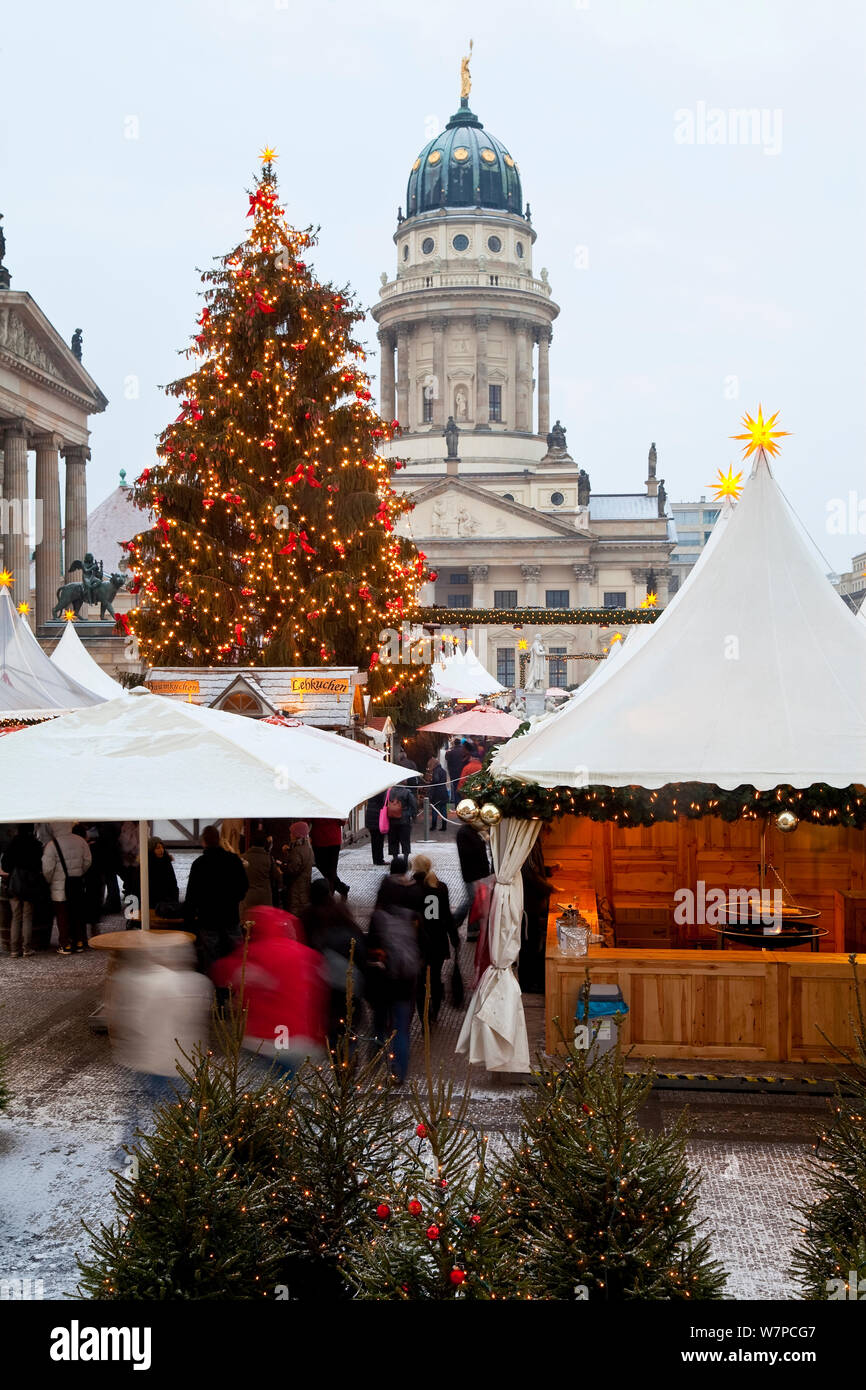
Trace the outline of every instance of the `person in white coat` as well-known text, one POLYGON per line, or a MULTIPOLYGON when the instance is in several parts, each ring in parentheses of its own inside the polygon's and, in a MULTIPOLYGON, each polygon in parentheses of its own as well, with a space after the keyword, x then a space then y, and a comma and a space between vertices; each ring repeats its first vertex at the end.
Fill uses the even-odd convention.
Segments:
POLYGON ((42 857, 42 873, 48 883, 58 929, 59 953, 66 955, 86 949, 87 942, 86 931, 85 875, 92 862, 91 851, 85 839, 72 833, 72 822, 56 822, 52 827, 42 857))
POLYGON ((195 952, 191 943, 171 944, 161 939, 161 931, 134 933, 135 945, 117 953, 119 961, 106 986, 106 1018, 115 1061, 125 1072, 125 1083, 128 1089, 123 1144, 132 1144, 136 1129, 146 1126, 156 1105, 173 1099, 182 1084, 177 1065, 187 1066, 197 1047, 208 1045, 213 987, 208 979, 195 971, 195 952))

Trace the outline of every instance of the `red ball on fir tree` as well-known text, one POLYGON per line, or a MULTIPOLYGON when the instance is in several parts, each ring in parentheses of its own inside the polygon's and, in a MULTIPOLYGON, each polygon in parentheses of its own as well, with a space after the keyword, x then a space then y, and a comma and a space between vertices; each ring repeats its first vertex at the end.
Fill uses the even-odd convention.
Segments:
POLYGON ((417 1199, 414 1199, 408 1203, 408 1213, 414 1216, 420 1216, 423 1210, 422 1205, 417 1199))
POLYGON ((440 1228, 435 1224, 431 1224, 426 1231, 426 1235, 429 1240, 434 1241, 439 1238, 440 1232, 440 1228))
POLYGON ((470 1225, 474 1227, 479 1225, 481 1221, 480 1215, 476 1214, 471 1214, 469 1218, 470 1225))
POLYGON ((453 1285, 458 1286, 462 1285, 465 1281, 467 1276, 464 1270, 455 1267, 450 1273, 450 1281, 453 1285))
POLYGON ((427 1129, 426 1125, 421 1121, 416 1127, 416 1135, 420 1138, 425 1138, 427 1134, 427 1129))
POLYGON ((376 1209, 376 1217, 383 1222, 388 1220, 391 1214, 391 1211, 389 1205, 385 1203, 380 1203, 376 1209))

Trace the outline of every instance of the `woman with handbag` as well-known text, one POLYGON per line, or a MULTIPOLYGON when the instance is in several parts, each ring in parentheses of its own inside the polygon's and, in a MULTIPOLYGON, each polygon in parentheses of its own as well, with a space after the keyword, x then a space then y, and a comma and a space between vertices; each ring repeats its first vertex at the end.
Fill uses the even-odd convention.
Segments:
POLYGON ((66 955, 86 950, 85 893, 85 875, 92 862, 90 850, 85 840, 72 832, 70 822, 55 823, 52 836, 42 854, 42 873, 48 883, 58 926, 59 944, 58 953, 66 955))
POLYGON ((408 858, 410 851, 412 823, 418 811, 418 800, 412 787, 398 785, 388 791, 384 807, 388 838, 388 847, 392 862, 399 855, 408 858))
POLYGON ((382 791, 374 795, 367 800, 365 810, 365 824, 370 836, 370 842, 372 863, 376 866, 385 866, 384 849, 385 838, 388 830, 387 817, 384 828, 381 823, 383 810, 385 805, 386 793, 382 791))
POLYGON ((7 888, 11 906, 10 957, 20 957, 34 955, 31 945, 34 906, 44 890, 41 875, 42 845, 35 835, 33 824, 19 824, 15 835, 0 860, 0 871, 8 880, 7 888))

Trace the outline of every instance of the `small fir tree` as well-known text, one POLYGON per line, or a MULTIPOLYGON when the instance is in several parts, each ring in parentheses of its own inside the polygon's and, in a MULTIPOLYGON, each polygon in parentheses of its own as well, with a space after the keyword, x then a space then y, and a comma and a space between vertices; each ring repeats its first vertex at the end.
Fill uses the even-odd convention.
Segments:
POLYGON ((349 1252, 350 1277, 361 1299, 417 1301, 457 1299, 486 1300, 520 1296, 520 1270, 508 1247, 508 1215, 501 1198, 497 1165, 488 1152, 488 1140, 469 1123, 470 1090, 467 1083, 462 1098, 455 1097, 454 1084, 441 1076, 432 1078, 428 1029, 425 1023, 426 1081, 409 1085, 409 1104, 412 1138, 403 1141, 389 1171, 368 1192, 365 1227, 349 1252))
POLYGON ((395 531, 397 521, 412 505, 391 486, 393 470, 402 466, 377 452, 398 426, 380 419, 372 408, 363 350, 352 333, 363 316, 346 291, 318 281, 305 260, 315 236, 289 227, 279 202, 273 150, 263 151, 263 170, 249 199, 250 229, 246 239, 203 276, 205 303, 189 350, 193 370, 165 389, 180 402, 180 412, 161 434, 155 463, 136 479, 135 501, 151 513, 155 524, 128 544, 140 605, 130 617, 143 657, 154 665, 356 665, 369 670, 369 692, 377 709, 406 724, 429 704, 429 666, 387 666, 379 660, 379 631, 400 628, 428 574, 424 555, 395 531))
POLYGON ((572 1300, 691 1300, 720 1298, 727 1275, 710 1257, 709 1240, 700 1234, 695 1217, 699 1178, 686 1162, 684 1121, 681 1116, 669 1131, 655 1135, 639 1126, 638 1113, 652 1086, 650 1073, 628 1074, 620 1047, 590 1063, 590 1054, 568 1042, 566 1061, 541 1059, 534 1075, 534 1093, 525 1104, 521 1140, 513 1154, 506 1182, 507 1202, 515 1238, 512 1257, 524 1261, 533 1298, 572 1300))
POLYGON ((140 1135, 131 1152, 131 1172, 118 1177, 114 1195, 117 1220, 95 1232, 85 1225, 93 1245, 88 1258, 78 1261, 81 1274, 78 1296, 104 1300, 168 1300, 272 1297, 280 1276, 285 1225, 285 1179, 283 1155, 289 1130, 287 1090, 255 1072, 241 1054, 242 1023, 236 1019, 216 1024, 221 1053, 199 1051, 179 1071, 178 1099, 155 1109, 152 1135, 140 1135))
POLYGON ((819 1195, 813 1203, 797 1208, 804 1223, 792 1259, 792 1272, 807 1300, 863 1299, 866 1294, 866 1009, 855 956, 850 957, 854 981, 855 1007, 855 1058, 836 1087, 832 1121, 822 1132, 809 1168, 819 1195))

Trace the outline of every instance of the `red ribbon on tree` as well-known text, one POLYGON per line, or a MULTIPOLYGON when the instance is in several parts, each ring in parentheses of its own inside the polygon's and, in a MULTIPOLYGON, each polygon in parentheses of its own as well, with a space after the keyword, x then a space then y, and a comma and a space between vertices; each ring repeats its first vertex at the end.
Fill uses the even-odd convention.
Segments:
POLYGON ((170 529, 168 522, 163 518, 161 517, 157 519, 156 525, 163 535, 164 539, 168 539, 170 529))
POLYGON ((280 550, 279 554, 289 554, 293 553, 299 543, 304 553, 313 554, 317 553, 315 548, 310 545, 308 536, 306 530, 301 530, 300 532, 290 531, 287 545, 280 550))
POLYGON ((182 422, 188 419, 199 420, 203 418, 203 414, 196 399, 184 399, 182 402, 182 408, 180 413, 175 422, 176 423, 182 422))
POLYGON ((121 634, 128 637, 132 635, 128 617, 125 613, 116 614, 115 623, 115 628, 120 630, 121 634))

